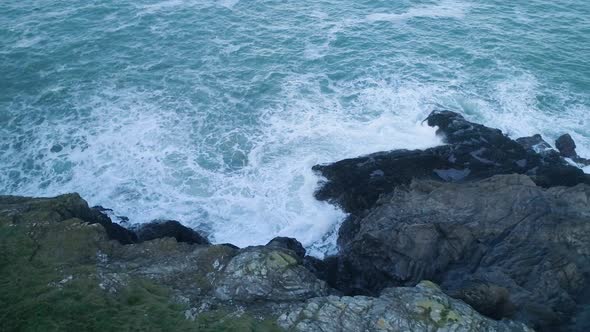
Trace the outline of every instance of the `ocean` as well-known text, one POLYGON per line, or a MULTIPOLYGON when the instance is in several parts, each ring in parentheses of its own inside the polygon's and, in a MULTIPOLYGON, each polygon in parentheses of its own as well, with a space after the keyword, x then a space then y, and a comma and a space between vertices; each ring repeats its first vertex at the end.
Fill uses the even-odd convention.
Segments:
POLYGON ((501 129, 512 138, 540 133, 550 142, 567 131, 576 140, 579 154, 590 158, 590 0, 385 1, 317 0, 312 1, 240 0, 116 0, 93 1, 5 0, 0 2, 0 194, 49 196, 78 191, 91 205, 102 205, 138 224, 159 218, 174 219, 207 233, 213 242, 230 242, 239 246, 263 244, 275 236, 296 237, 317 257, 334 251, 337 228, 346 215, 340 209, 312 197, 320 179, 311 170, 312 165, 384 150, 424 148, 443 144, 432 129, 421 122, 433 109, 447 109, 463 113, 468 119, 501 129))

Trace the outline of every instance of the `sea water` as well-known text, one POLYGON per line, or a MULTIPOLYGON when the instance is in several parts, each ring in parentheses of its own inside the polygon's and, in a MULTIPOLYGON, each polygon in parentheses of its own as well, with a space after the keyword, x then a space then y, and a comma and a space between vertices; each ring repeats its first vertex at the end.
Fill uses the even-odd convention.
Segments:
POLYGON ((132 224, 160 218, 175 219, 207 233, 214 242, 230 242, 240 246, 262 244, 276 236, 295 236, 317 256, 334 250, 335 230, 346 215, 335 207, 312 198, 319 179, 311 170, 312 165, 373 152, 398 148, 424 148, 441 144, 433 129, 420 123, 434 109, 447 109, 463 113, 468 119, 499 128, 512 137, 541 133, 549 142, 566 131, 575 138, 581 155, 590 156, 590 0, 471 1, 467 0, 401 0, 395 1, 353 0, 103 0, 4 0, 0 2, 0 194, 48 196, 77 191, 91 204, 112 208, 115 214, 129 217, 132 224))

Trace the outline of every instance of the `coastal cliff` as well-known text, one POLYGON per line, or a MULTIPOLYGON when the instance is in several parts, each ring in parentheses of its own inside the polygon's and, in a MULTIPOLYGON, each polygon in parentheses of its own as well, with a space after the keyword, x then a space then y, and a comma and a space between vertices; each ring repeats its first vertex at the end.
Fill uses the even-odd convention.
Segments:
POLYGON ((426 150, 384 152, 314 167, 326 179, 315 196, 341 206, 349 215, 339 231, 339 254, 321 260, 306 255, 305 249, 293 238, 276 238, 264 246, 238 248, 230 244, 211 244, 204 236, 173 221, 159 221, 127 229, 112 221, 98 208, 91 208, 77 193, 48 198, 0 196, 0 314, 3 331, 328 331, 474 331, 587 330, 590 324, 586 293, 590 282, 590 177, 570 163, 587 161, 575 153, 565 137, 554 151, 540 136, 512 140, 497 130, 473 123, 453 112, 433 112, 425 121, 436 128, 447 144, 426 150))

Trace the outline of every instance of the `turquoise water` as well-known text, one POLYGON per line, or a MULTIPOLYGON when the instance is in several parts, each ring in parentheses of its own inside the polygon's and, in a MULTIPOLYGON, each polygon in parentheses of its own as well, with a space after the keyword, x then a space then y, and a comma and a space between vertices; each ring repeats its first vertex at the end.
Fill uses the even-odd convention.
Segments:
POLYGON ((275 1, 243 0, 93 1, 3 0, 0 4, 0 194, 53 195, 76 190, 91 203, 107 206, 138 223, 165 216, 208 231, 214 241, 243 245, 263 243, 277 235, 295 236, 317 254, 333 248, 334 230, 345 215, 340 211, 312 198, 318 178, 309 170, 313 164, 392 148, 422 148, 441 144, 433 130, 419 123, 434 108, 441 107, 465 113, 470 119, 498 127, 514 137, 540 133, 550 140, 567 131, 577 140, 580 153, 590 157, 590 6, 589 0, 475 1, 451 0, 429 1, 375 1, 325 0, 275 1))

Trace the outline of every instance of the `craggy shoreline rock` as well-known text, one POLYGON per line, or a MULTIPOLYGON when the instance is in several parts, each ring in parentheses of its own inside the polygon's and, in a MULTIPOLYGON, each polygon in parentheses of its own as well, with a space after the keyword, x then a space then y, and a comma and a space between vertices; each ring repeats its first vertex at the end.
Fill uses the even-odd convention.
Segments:
POLYGON ((138 225, 133 229, 137 236, 138 242, 142 242, 165 237, 171 237, 175 238, 177 242, 185 242, 191 244, 210 244, 209 240, 192 229, 182 225, 178 221, 170 220, 157 220, 149 223, 138 225))
POLYGON ((538 135, 512 140, 498 130, 470 122, 458 114, 447 111, 435 111, 425 120, 431 126, 436 126, 446 145, 424 150, 398 150, 378 153, 313 167, 327 179, 316 193, 316 198, 337 204, 350 214, 339 230, 339 254, 320 262, 311 260, 308 264, 315 274, 346 295, 377 295, 384 289, 394 286, 412 286, 426 278, 440 283, 447 293, 470 304, 481 313, 496 319, 507 317, 519 320, 537 328, 550 331, 566 326, 570 318, 580 316, 579 311, 588 306, 581 293, 590 286, 590 203, 590 176, 564 159, 575 157, 575 144, 567 138, 560 138, 561 155, 538 135))
POLYGON ((347 294, 377 294, 383 289, 393 286, 411 286, 426 278, 440 283, 445 290, 492 317, 511 317, 538 327, 543 327, 566 320, 576 309, 578 293, 590 286, 590 186, 558 187, 546 189, 536 186, 529 177, 522 175, 502 175, 474 182, 458 184, 426 180, 416 180, 406 187, 398 187, 393 193, 382 197, 368 215, 359 219, 355 233, 340 238, 340 250, 337 278, 331 283, 347 294))
POLYGON ((314 167, 328 179, 316 197, 338 204, 351 214, 339 230, 339 254, 322 260, 305 255, 305 248, 295 239, 278 237, 263 246, 239 248, 229 244, 211 245, 205 236, 174 221, 159 221, 126 229, 74 194, 48 198, 0 196, 0 314, 3 331, 35 330, 136 330, 139 325, 143 330, 214 331, 373 331, 530 331, 530 327, 546 331, 586 331, 590 323, 590 195, 589 176, 563 159, 581 160, 567 136, 558 145, 561 155, 538 135, 513 141, 498 130, 469 122, 455 112, 433 112, 427 120, 444 138, 446 145, 425 150, 384 152, 314 167))
MULTIPOLYGON (((172 233, 165 232, 163 237, 123 244, 105 228, 104 223, 96 222, 96 215, 78 195, 64 195, 53 198, 35 198, 0 196, 0 313, 3 331, 41 330, 46 331, 94 331, 129 330, 163 331, 173 329, 177 331, 279 331, 290 328, 278 317, 291 317, 303 307, 310 308, 315 303, 321 304, 321 318, 337 322, 342 313, 322 304, 331 304, 337 299, 343 303, 361 299, 334 298, 331 289, 304 267, 301 246, 295 239, 277 238, 267 245, 238 249, 231 246, 179 242, 172 233)), ((400 309, 384 318, 383 324, 394 324, 398 320, 433 331, 478 331, 481 326, 493 326, 499 331, 529 331, 524 325, 510 321, 494 322, 478 314, 466 305, 450 298, 431 286, 395 290, 377 299, 363 298, 374 303, 374 311, 382 306, 400 309), (401 309, 399 299, 414 300, 420 311, 418 316, 414 311, 401 309)), ((359 321, 354 324, 372 324, 371 317, 357 314, 359 321)), ((345 326, 333 325, 328 331, 349 331, 345 326)), ((319 324, 314 317, 305 317, 308 324, 319 324)), ((299 323, 293 330, 304 330, 299 323)))
POLYGON ((372 207, 382 194, 391 193, 398 186, 407 185, 414 179, 429 179, 450 182, 463 182, 481 179, 500 174, 527 174, 537 184, 544 187, 559 186, 571 186, 581 183, 590 184, 590 177, 580 169, 571 165, 557 154, 540 154, 505 136, 500 130, 467 121, 462 115, 448 111, 436 111, 431 113, 425 121, 431 126, 438 127, 437 134, 441 135, 446 145, 423 150, 397 150, 386 152, 380 152, 361 157, 343 160, 330 164, 313 166, 314 170, 327 179, 316 193, 316 199, 329 201, 342 207, 345 211, 358 216, 372 207))
POLYGON ((574 162, 580 165, 585 166, 590 166, 590 159, 583 158, 578 155, 576 151, 576 145, 572 137, 568 134, 564 134, 557 139, 555 143, 556 147, 559 151, 560 155, 565 158, 570 158, 574 162))
POLYGON ((288 329, 303 332, 326 331, 348 331, 352 332, 377 331, 491 331, 497 332, 520 331, 534 331, 523 324, 510 321, 496 321, 482 316, 470 307, 461 301, 450 298, 441 291, 439 287, 429 281, 423 281, 415 287, 407 287, 391 288, 384 290, 379 297, 368 297, 364 296, 348 297, 331 296, 311 299, 291 312, 283 315, 279 319, 279 324, 288 329))

